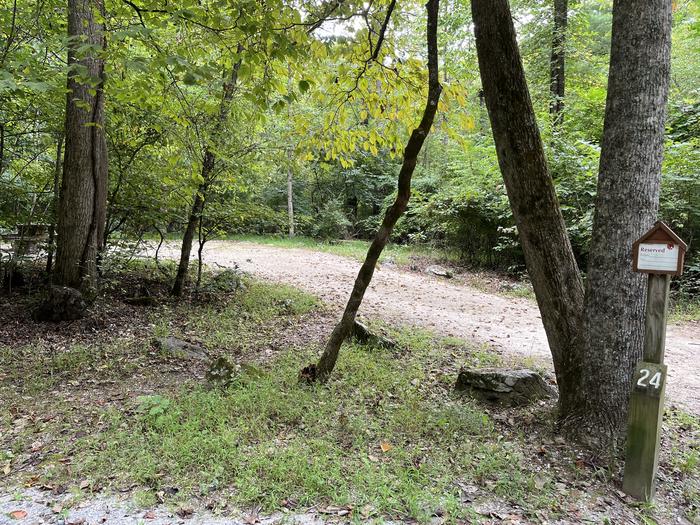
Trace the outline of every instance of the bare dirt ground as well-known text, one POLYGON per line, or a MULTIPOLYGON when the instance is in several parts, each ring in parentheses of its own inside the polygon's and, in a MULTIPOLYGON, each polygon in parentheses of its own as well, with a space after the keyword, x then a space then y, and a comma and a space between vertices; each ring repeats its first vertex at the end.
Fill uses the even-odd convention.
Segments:
MULTIPOLYGON (((529 299, 504 296, 486 292, 465 284, 420 272, 404 271, 393 265, 383 264, 376 271, 360 311, 365 318, 382 320, 395 325, 411 325, 425 328, 445 336, 452 336, 488 346, 505 356, 529 357, 552 366, 546 337, 536 304, 529 299)), ((204 263, 229 267, 237 265, 243 270, 263 279, 292 284, 339 308, 345 304, 360 264, 353 259, 304 249, 293 249, 231 241, 212 241, 204 247, 204 263)), ((667 388, 668 400, 695 414, 700 414, 700 322, 668 326, 666 360, 669 367, 667 388)), ((169 242, 161 250, 161 257, 178 258, 179 244, 169 242)))

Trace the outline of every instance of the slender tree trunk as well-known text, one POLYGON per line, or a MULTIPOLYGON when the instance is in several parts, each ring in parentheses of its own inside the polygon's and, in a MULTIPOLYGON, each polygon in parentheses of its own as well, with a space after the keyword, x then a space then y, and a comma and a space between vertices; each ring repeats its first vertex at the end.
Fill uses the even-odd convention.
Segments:
POLYGON ((548 169, 542 143, 527 86, 510 11, 508 0, 472 0, 472 11, 475 28, 476 44, 485 100, 490 119, 500 167, 524 252, 529 275, 532 281, 552 355, 560 394, 560 410, 564 414, 580 404, 582 393, 579 389, 583 342, 581 331, 584 296, 584 288, 548 169))
POLYGON ((106 205, 107 173, 107 151, 104 128, 104 62, 101 51, 89 51, 86 56, 77 51, 87 43, 97 46, 99 50, 105 50, 106 42, 103 24, 95 16, 104 16, 104 0, 68 0, 68 32, 70 39, 68 47, 68 65, 77 64, 83 67, 94 83, 81 83, 74 72, 69 74, 65 130, 65 155, 58 214, 55 280, 59 284, 79 288, 90 295, 94 293, 97 283, 97 255, 102 245, 106 205))
POLYGON ((57 216, 57 211, 59 199, 59 188, 63 159, 63 142, 64 138, 61 133, 57 138, 57 143, 52 192, 51 217, 51 223, 49 226, 49 234, 47 250, 47 256, 46 271, 49 278, 49 282, 53 281, 52 276, 53 260, 55 244, 55 232, 57 216))
POLYGON ((197 276, 195 288, 197 295, 200 288, 202 276, 203 262, 203 249, 207 239, 203 232, 203 221, 201 216, 198 225, 198 243, 197 260, 198 264, 197 269, 197 276))
MULTIPOLYGON (((293 195, 293 170, 289 166, 287 176, 287 198, 288 220, 289 227, 288 232, 290 238, 295 236, 294 216, 293 195)), ((290 154, 290 164, 291 162, 291 152, 290 154)))
POLYGON ((585 332, 588 338, 589 356, 584 363, 584 372, 587 407, 583 419, 587 425, 576 425, 580 429, 588 425, 593 435, 605 437, 606 429, 614 437, 624 429, 632 374, 637 361, 641 359, 643 346, 646 276, 631 271, 631 246, 657 219, 667 99, 670 79, 671 0, 648 0, 644 2, 629 0, 614 0, 609 78, 592 239, 590 249, 585 308, 585 332))
POLYGON ((205 201, 204 192, 207 188, 202 184, 195 195, 192 208, 189 216, 188 221, 183 237, 180 260, 172 292, 172 295, 179 297, 182 295, 186 282, 188 271, 193 240, 196 230, 198 222, 202 214, 205 201))
MULTIPOLYGON (((219 143, 221 133, 228 117, 231 103, 236 87, 241 61, 240 58, 234 65, 231 71, 230 78, 224 82, 222 97, 219 110, 219 114, 213 130, 211 139, 213 143, 205 146, 201 175, 202 179, 194 198, 186 229, 183 238, 180 259, 177 272, 172 291, 172 295, 178 297, 182 295, 187 280, 193 239, 204 207, 206 193, 214 175, 216 156, 214 149, 219 143)), ((239 56, 242 51, 242 45, 238 44, 238 50, 239 56)))
POLYGON ((5 140, 5 124, 0 122, 0 177, 4 171, 4 162, 5 140))
POLYGON ((392 229, 407 207, 410 195, 411 178, 416 166, 419 153, 432 126, 437 109, 442 88, 439 81, 437 31, 439 7, 439 0, 430 0, 426 3, 427 15, 428 91, 426 105, 420 124, 412 133, 405 148, 402 165, 398 178, 398 194, 392 206, 388 208, 381 225, 369 248, 366 258, 360 269, 349 299, 341 319, 332 332, 318 363, 301 370, 301 379, 309 381, 325 381, 334 369, 342 343, 350 334, 365 292, 372 278, 375 267, 383 249, 388 242, 392 229))
POLYGON ((554 24, 552 39, 552 44, 550 64, 550 92, 551 96, 550 107, 550 113, 552 117, 552 123, 555 128, 563 121, 563 116, 565 89, 565 68, 566 46, 566 36, 568 17, 568 0, 554 0, 553 20, 554 24))

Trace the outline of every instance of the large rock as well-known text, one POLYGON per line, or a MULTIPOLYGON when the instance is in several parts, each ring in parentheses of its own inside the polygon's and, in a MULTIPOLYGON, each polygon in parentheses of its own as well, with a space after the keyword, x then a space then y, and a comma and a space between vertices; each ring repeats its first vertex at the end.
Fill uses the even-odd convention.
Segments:
POLYGON ((512 406, 528 404, 538 400, 556 397, 556 390, 551 386, 536 372, 526 369, 511 370, 503 369, 468 369, 462 368, 459 373, 455 388, 479 400, 499 403, 512 406))
POLYGON ((39 321, 48 321, 55 322, 81 319, 87 315, 87 304, 83 296, 79 290, 68 287, 51 285, 46 299, 36 307, 32 313, 34 320, 39 321))

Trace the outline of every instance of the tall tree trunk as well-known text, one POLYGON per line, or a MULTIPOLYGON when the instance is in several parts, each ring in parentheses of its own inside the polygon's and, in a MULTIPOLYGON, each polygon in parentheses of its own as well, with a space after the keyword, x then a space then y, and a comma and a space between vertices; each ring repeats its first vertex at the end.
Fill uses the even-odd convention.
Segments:
POLYGON ((631 0, 615 0, 613 15, 613 33, 608 91, 599 178, 585 297, 552 183, 549 177, 518 51, 507 0, 471 0, 482 81, 500 164, 552 353, 560 392, 560 414, 567 430, 604 452, 624 428, 632 372, 642 353, 645 278, 631 271, 631 244, 654 222, 658 208, 659 188, 669 74, 671 7, 667 0, 653 0, 642 5, 631 0))
POLYGON ((52 276, 53 260, 55 245, 55 232, 57 216, 57 212, 59 199, 59 190, 60 178, 63 161, 63 143, 64 139, 63 134, 59 134, 57 141, 56 153, 52 191, 51 216, 51 223, 49 226, 49 234, 47 252, 46 272, 49 277, 49 282, 53 282, 52 276))
POLYGON ((641 3, 631 0, 614 0, 610 64, 605 119, 587 280, 585 314, 589 353, 584 365, 584 372, 587 407, 583 419, 592 429, 593 434, 603 436, 606 429, 614 436, 624 429, 632 374, 637 361, 642 357, 647 276, 631 272, 631 246, 657 219, 666 111, 670 75, 671 15, 671 0, 649 0, 641 3))
POLYGON ((550 113, 552 117, 552 124, 555 129, 563 120, 563 114, 565 90, 565 68, 566 46, 566 36, 568 17, 568 0, 554 0, 552 46, 550 64, 550 93, 551 97, 550 106, 550 113))
POLYGON ((104 0, 68 0, 68 59, 69 65, 79 64, 91 78, 91 82, 82 83, 74 72, 69 73, 65 129, 65 155, 58 214, 55 280, 58 284, 79 288, 91 295, 95 290, 97 282, 97 255, 102 243, 106 208, 107 172, 107 151, 104 127, 104 61, 102 55, 106 45, 106 37, 101 19, 104 15, 104 0), (77 50, 86 44, 96 45, 98 50, 88 51, 85 55, 77 50))
POLYGON ((521 61, 508 0, 472 0, 472 11, 475 28, 476 45, 484 95, 498 156, 499 163, 525 256, 528 272, 532 281, 552 355, 560 394, 560 412, 565 415, 581 404, 580 375, 583 350, 582 323, 584 288, 549 172, 521 61))
POLYGON ((359 308, 366 290, 372 278, 375 267, 383 249, 387 243, 394 226, 407 207, 410 196, 411 178, 416 166, 419 153, 431 129, 437 109, 442 88, 439 81, 437 31, 439 7, 439 0, 429 0, 426 4, 427 16, 428 80, 428 96, 420 124, 412 133, 405 148, 402 165, 398 178, 398 192, 394 203, 387 210, 382 223, 370 246, 366 258, 359 271, 351 294, 341 319, 332 332, 318 363, 305 368, 301 373, 302 379, 310 381, 325 381, 334 369, 342 343, 350 334, 359 308))
MULTIPOLYGON (((201 174, 202 180, 194 196, 191 210, 188 219, 188 223, 183 236, 180 259, 177 272, 172 291, 172 295, 178 297, 182 295, 187 280, 193 239, 204 207, 206 194, 215 172, 216 158, 215 149, 220 143, 220 137, 229 113, 231 103, 236 87, 241 62, 240 58, 232 68, 229 79, 224 82, 222 97, 220 104, 218 117, 213 130, 210 143, 205 146, 201 174)), ((237 51, 239 55, 242 51, 242 45, 239 44, 237 51)))

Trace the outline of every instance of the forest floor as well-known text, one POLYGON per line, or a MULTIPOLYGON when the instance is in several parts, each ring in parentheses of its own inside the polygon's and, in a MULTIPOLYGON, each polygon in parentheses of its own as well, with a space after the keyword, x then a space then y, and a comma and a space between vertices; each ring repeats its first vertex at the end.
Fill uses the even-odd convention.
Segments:
MULTIPOLYGON (((454 277, 447 279, 426 273, 424 269, 432 263, 426 255, 412 260, 402 251, 401 264, 392 262, 391 255, 382 262, 375 273, 360 310, 360 315, 374 322, 384 322, 394 326, 416 326, 431 330, 443 336, 457 337, 483 346, 490 351, 531 360, 533 367, 551 369, 551 358, 544 330, 536 303, 529 296, 532 292, 524 285, 492 274, 467 272, 453 267, 454 277)), ((230 268, 235 266, 265 280, 292 284, 339 308, 344 306, 359 268, 356 258, 358 247, 354 247, 347 257, 311 249, 288 248, 283 244, 265 244, 229 241, 211 241, 204 246, 204 263, 230 268)), ((666 362, 669 366, 667 388, 668 400, 700 416, 700 320, 668 325, 667 335, 666 362)), ((167 243, 160 251, 165 258, 177 258, 180 244, 167 243)))
POLYGON ((337 303, 326 304, 295 286, 241 277, 231 270, 205 274, 200 293, 176 301, 167 294, 172 281, 172 264, 162 274, 149 262, 107 263, 100 296, 85 319, 60 323, 35 323, 29 315, 44 286, 36 274, 24 286, 0 297, 0 525, 173 525, 178 524, 243 525, 290 523, 310 525, 344 522, 459 524, 510 524, 629 523, 694 525, 700 523, 700 417, 669 406, 664 419, 657 498, 653 504, 640 504, 621 493, 621 458, 600 458, 567 443, 556 433, 554 400, 517 408, 481 404, 453 391, 459 368, 530 364, 515 354, 495 352, 487 345, 419 328, 396 328, 378 321, 372 325, 398 342, 393 350, 349 341, 343 348, 337 368, 328 384, 310 386, 298 383, 298 370, 315 359, 337 316, 337 303), (234 378, 226 387, 206 379, 211 361, 223 355, 234 365, 234 378), (197 351, 171 351, 156 342, 170 336, 194 345, 197 351), (130 299, 147 289, 153 301, 137 307, 130 299))

